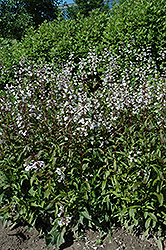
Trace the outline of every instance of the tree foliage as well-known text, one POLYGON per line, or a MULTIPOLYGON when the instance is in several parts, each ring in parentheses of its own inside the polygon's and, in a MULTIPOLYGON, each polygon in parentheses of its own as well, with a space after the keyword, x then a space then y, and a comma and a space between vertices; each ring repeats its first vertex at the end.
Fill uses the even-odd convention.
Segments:
POLYGON ((33 22, 33 18, 22 5, 15 1, 14 1, 5 0, 0 2, 0 36, 6 38, 12 38, 21 39, 21 37, 24 33, 25 29, 34 24, 33 22))
POLYGON ((34 26, 36 29, 44 20, 51 21, 57 18, 58 12, 58 5, 60 4, 61 0, 18 0, 20 1, 14 0, 5 0, 0 2, 0 35, 1 37, 10 38, 15 38, 19 40, 21 39, 21 38, 25 33, 26 29, 30 27, 30 26, 34 26))
POLYGON ((109 10, 109 4, 108 6, 109 0, 85 0, 74 0, 75 5, 70 7, 66 5, 67 8, 66 9, 65 14, 67 18, 75 19, 77 18, 77 14, 79 13, 83 15, 85 17, 89 16, 90 11, 97 9, 98 9, 102 12, 108 12, 109 10))
POLYGON ((35 25, 36 26, 40 25, 44 20, 51 21, 52 21, 57 18, 58 8, 58 6, 61 2, 61 0, 22 0, 24 4, 24 8, 32 15, 34 19, 35 25))

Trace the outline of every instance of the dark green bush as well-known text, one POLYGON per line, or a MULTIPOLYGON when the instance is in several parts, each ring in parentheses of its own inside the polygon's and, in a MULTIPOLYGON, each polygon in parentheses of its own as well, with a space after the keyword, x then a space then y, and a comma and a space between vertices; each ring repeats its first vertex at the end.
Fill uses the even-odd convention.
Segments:
POLYGON ((16 39, 20 40, 26 32, 26 29, 32 25, 34 25, 33 18, 33 16, 29 13, 27 11, 24 7, 25 7, 25 2, 23 3, 19 2, 21 1, 9 0, 3 0, 5 1, 0 1, 0 36, 4 37, 5 38, 16 39))

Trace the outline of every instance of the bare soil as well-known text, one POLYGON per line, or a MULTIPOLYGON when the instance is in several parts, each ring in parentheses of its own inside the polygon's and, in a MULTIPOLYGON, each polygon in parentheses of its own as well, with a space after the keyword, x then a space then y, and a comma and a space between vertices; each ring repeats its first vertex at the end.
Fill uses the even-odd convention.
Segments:
MULTIPOLYGON (((86 230, 84 235, 80 238, 76 238, 71 234, 67 234, 66 242, 62 245, 60 249, 71 250, 89 250, 87 249, 94 250, 158 250, 157 242, 150 236, 147 240, 141 235, 136 235, 135 233, 131 233, 121 228, 116 228, 112 233, 112 238, 105 236, 102 237, 102 243, 100 240, 100 236, 99 232, 90 230, 86 230)), ((47 250, 46 243, 44 237, 39 235, 38 231, 34 228, 30 231, 28 231, 28 226, 22 224, 22 225, 18 224, 11 229, 2 226, 1 219, 0 222, 0 250, 47 250)), ((57 250, 55 246, 51 246, 50 250, 57 250)), ((166 250, 166 245, 164 249, 166 250)))

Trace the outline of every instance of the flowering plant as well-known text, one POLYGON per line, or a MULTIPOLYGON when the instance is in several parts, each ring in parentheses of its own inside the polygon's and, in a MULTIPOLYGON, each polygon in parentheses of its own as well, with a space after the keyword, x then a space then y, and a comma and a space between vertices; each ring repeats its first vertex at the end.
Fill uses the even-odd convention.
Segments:
MULTIPOLYGON (((0 199, 1 205, 0 214, 4 216, 4 220, 8 218, 16 222, 22 219, 28 222, 30 226, 34 225, 45 234, 49 246, 56 243, 57 249, 64 241, 64 235, 67 230, 77 230, 80 225, 94 226, 108 229, 119 222, 127 228, 143 228, 146 234, 153 230, 162 231, 165 221, 166 212, 165 195, 165 161, 165 131, 166 97, 165 74, 159 74, 155 64, 149 53, 150 47, 133 52, 129 45, 124 54, 126 66, 121 69, 119 56, 105 49, 99 58, 92 48, 86 58, 81 59, 76 71, 72 71, 75 66, 73 53, 61 70, 55 64, 43 64, 38 65, 21 60, 19 68, 15 67, 15 74, 14 78, 1 94, 0 103, 0 146, 1 150, 0 167, 0 199), (103 63, 107 65, 101 75, 101 81, 99 85, 95 76, 103 63), (134 52, 139 60, 131 61, 127 55, 134 52)), ((165 57, 165 51, 160 51, 160 56, 165 57)))

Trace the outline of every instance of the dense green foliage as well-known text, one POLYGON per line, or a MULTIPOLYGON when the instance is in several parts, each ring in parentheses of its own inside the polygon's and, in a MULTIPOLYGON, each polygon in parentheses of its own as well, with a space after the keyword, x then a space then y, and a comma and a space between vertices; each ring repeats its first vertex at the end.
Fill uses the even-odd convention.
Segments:
POLYGON ((48 23, 44 22, 37 31, 35 29, 31 28, 25 37, 20 43, 14 40, 15 44, 7 46, 1 46, 1 52, 0 57, 3 63, 3 73, 0 84, 3 85, 9 80, 13 73, 13 69, 12 68, 13 64, 18 65, 20 58, 28 58, 28 60, 41 61, 59 63, 59 64, 66 61, 71 53, 74 52, 75 54, 75 59, 76 63, 82 56, 87 54, 89 48, 95 46, 99 51, 102 50, 102 36, 104 28, 107 24, 107 17, 104 13, 100 15, 98 11, 89 17, 85 18, 80 16, 79 20, 64 20, 60 18, 56 21, 48 23), (5 73, 8 71, 9 73, 5 73))
POLYGON ((152 50, 152 56, 156 64, 159 71, 161 72, 162 65, 163 61, 162 62, 158 61, 158 52, 162 49, 160 48, 166 49, 166 0, 146 0, 138 1, 140 0, 135 1, 129 0, 131 1, 125 1, 123 4, 115 6, 112 10, 111 22, 109 22, 105 30, 104 38, 107 45, 112 44, 114 49, 118 49, 118 45, 127 44, 129 43, 129 41, 133 42, 135 47, 139 48, 140 45, 147 46, 151 46, 152 50))
POLYGON ((165 16, 166 10, 165 0, 155 1, 157 0, 139 1, 135 1, 130 0, 121 5, 114 6, 110 14, 101 13, 97 10, 92 12, 90 16, 85 18, 79 14, 77 20, 64 20, 60 18, 56 21, 48 23, 43 23, 37 30, 30 28, 26 36, 22 39, 21 43, 13 43, 8 46, 2 46, 1 49, 0 58, 3 63, 3 75, 0 81, 1 86, 10 79, 13 71, 12 68, 13 64, 18 65, 20 58, 37 61, 43 60, 46 62, 53 62, 57 63, 66 62, 70 54, 74 52, 75 56, 75 62, 79 62, 79 58, 85 57, 91 47, 95 48, 97 54, 99 55, 104 48, 108 48, 116 53, 121 55, 121 62, 124 63, 124 56, 123 45, 129 44, 134 48, 139 49, 139 46, 143 45, 144 47, 151 46, 152 50, 152 56, 159 72, 162 73, 162 68, 165 62, 164 57, 160 62, 158 59, 158 51, 166 47, 166 20, 165 16), (118 49, 121 44, 122 52, 118 49))
POLYGON ((2 0, 4 1, 0 1, 0 36, 5 38, 16 39, 20 40, 26 32, 26 29, 30 27, 30 26, 34 26, 36 29, 44 20, 51 21, 57 18, 58 14, 58 8, 57 6, 62 2, 58 0, 46 0, 11 0, 2 0))

